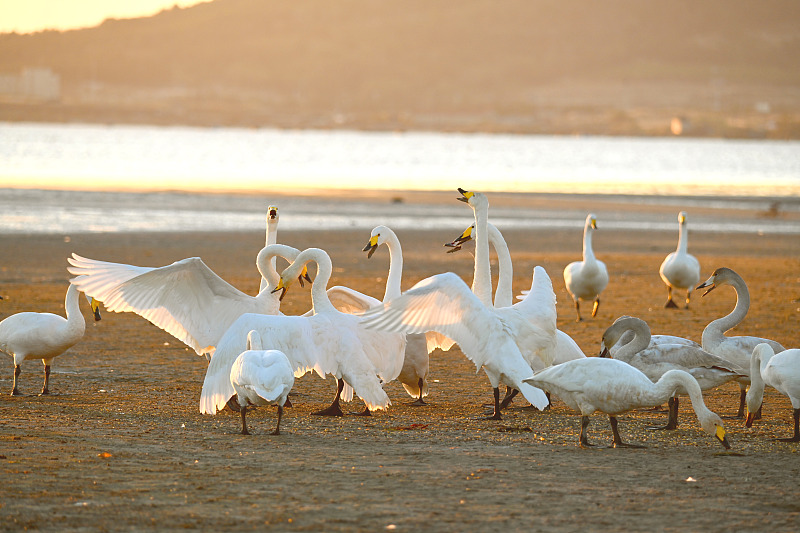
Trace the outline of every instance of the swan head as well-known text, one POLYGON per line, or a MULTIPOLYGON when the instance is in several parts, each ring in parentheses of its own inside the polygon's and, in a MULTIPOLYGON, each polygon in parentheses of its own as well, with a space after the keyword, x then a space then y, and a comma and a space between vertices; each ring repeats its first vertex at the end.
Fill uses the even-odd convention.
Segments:
POLYGON ((585 227, 588 228, 595 230, 597 229, 597 218, 595 214, 591 213, 587 215, 585 227))
POLYGON ((89 302, 95 321, 101 321, 101 316, 99 310, 100 302, 94 298, 87 295, 85 296, 89 302))
POLYGON ((292 262, 281 274, 279 282, 271 292, 274 293, 281 291, 279 298, 279 301, 283 301, 282 300, 296 276, 302 288, 304 285, 304 280, 313 283, 313 281, 308 274, 307 268, 306 264, 298 265, 292 262), (299 273, 296 272, 299 268, 299 273))
POLYGON ((257 330, 252 330, 248 333, 247 337, 246 350, 262 350, 262 344, 260 335, 257 330))
POLYGON ((458 192, 463 196, 457 198, 458 200, 466 203, 474 208, 480 206, 484 206, 488 208, 488 198, 484 194, 476 192, 471 191, 467 191, 461 188, 458 188, 458 192))
POLYGON ((680 225, 684 225, 686 222, 687 218, 687 214, 685 211, 681 211, 678 215, 678 220, 680 225))
POLYGON ((625 315, 616 319, 613 324, 606 329, 603 334, 601 340, 601 351, 598 357, 611 358, 610 348, 616 345, 625 334, 633 329, 636 322, 642 322, 641 319, 625 315))
POLYGON ((472 236, 475 229, 475 225, 473 224, 462 232, 457 238, 450 242, 444 244, 443 246, 451 248, 446 253, 452 253, 461 250, 464 244, 471 241, 473 237, 472 236))
POLYGON ((717 415, 709 410, 702 418, 698 417, 703 430, 718 440, 725 449, 730 449, 730 445, 727 439, 726 433, 722 419, 717 415))
POLYGON ((695 290, 706 288, 708 289, 702 294, 705 296, 719 286, 727 284, 732 284, 737 280, 741 279, 740 276, 730 269, 725 267, 721 267, 716 269, 706 281, 697 286, 695 290))
POLYGON ((279 219, 278 214, 278 208, 274 206, 269 206, 267 210, 267 219, 269 224, 275 224, 277 223, 279 219))
POLYGON ((385 226, 377 226, 372 230, 370 239, 362 251, 368 252, 368 258, 371 258, 376 249, 386 242, 386 237, 390 230, 385 226))

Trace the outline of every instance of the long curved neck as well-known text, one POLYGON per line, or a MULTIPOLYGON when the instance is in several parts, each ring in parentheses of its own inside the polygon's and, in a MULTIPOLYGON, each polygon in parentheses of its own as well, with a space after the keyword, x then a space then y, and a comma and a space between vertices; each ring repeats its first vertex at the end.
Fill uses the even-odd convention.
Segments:
POLYGON ((732 312, 725 316, 711 322, 705 329, 703 333, 703 344, 705 345, 712 335, 717 338, 724 336, 724 333, 733 328, 743 321, 746 316, 749 309, 750 301, 749 291, 744 282, 739 279, 734 279, 729 282, 736 292, 737 299, 736 304, 732 312))
POLYGON ((78 332, 82 335, 85 330, 85 321, 81 313, 79 303, 79 292, 76 285, 70 283, 70 284, 65 297, 65 307, 67 323, 67 327, 73 331, 78 332))
POLYGON ((705 405, 700 387, 695 379, 687 372, 680 370, 670 370, 662 375, 662 377, 653 385, 655 404, 662 403, 670 398, 678 388, 683 388, 689 396, 694 410, 702 426, 703 420, 713 413, 705 405))
POLYGON ((596 261, 592 246, 592 230, 591 226, 588 221, 584 228, 583 245, 583 260, 586 265, 592 264, 593 265, 596 261))
MULTIPOLYGON (((276 269, 276 256, 273 255, 265 265, 263 270, 259 267, 259 271, 262 275, 260 283, 259 292, 261 292, 268 286, 274 287, 278 282, 279 276, 276 269)), ((265 243, 265 247, 268 247, 277 243, 277 220, 271 219, 268 213, 267 218, 267 226, 265 243)))
POLYGON ((627 362, 637 353, 643 350, 649 345, 651 338, 651 332, 644 322, 633 320, 628 320, 621 325, 625 330, 633 333, 633 339, 619 348, 614 358, 627 362))
POLYGON ((312 301, 312 306, 314 314, 322 312, 338 312, 335 307, 331 302, 327 294, 327 288, 332 272, 332 263, 327 253, 320 249, 316 248, 309 248, 300 253, 295 261, 303 265, 313 261, 317 266, 317 273, 312 283, 311 293, 312 301))
POLYGON ((484 206, 472 206, 475 218, 475 242, 476 246, 475 255, 475 260, 472 290, 482 303, 488 307, 492 307, 491 290, 491 272, 489 252, 488 232, 487 228, 488 222, 488 209, 484 206))
POLYGON ((499 271, 497 285, 495 293, 494 304, 495 308, 510 307, 513 303, 513 292, 512 288, 513 278, 513 266, 509 249, 505 240, 500 231, 492 223, 487 223, 488 235, 488 239, 497 254, 499 271))
POLYGON ((688 228, 686 224, 682 223, 679 228, 679 236, 678 243, 676 253, 685 255, 688 250, 688 228))
POLYGON ((390 259, 389 269, 384 296, 383 301, 385 302, 401 295, 401 286, 403 263, 402 249, 398 237, 392 232, 387 233, 384 241, 388 248, 390 259))
POLYGON ((258 295, 270 294, 272 289, 279 284, 280 277, 276 270, 276 259, 279 255, 288 261, 293 262, 299 254, 299 250, 290 246, 277 244, 272 244, 263 248, 257 256, 256 261, 257 268, 262 277, 262 284, 258 295))

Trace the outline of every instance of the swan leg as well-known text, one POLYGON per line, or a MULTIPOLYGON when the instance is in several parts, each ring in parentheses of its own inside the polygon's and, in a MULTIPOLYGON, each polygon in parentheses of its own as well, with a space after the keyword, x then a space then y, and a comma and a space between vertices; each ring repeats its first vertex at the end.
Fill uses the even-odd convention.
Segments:
POLYGON ((283 406, 279 405, 278 404, 278 409, 277 422, 276 429, 270 434, 273 435, 280 435, 280 424, 283 412, 283 406))
POLYGON ((667 302, 666 302, 664 307, 667 308, 677 308, 677 303, 676 305, 672 297, 672 287, 668 285, 668 297, 667 302))
POLYGON ((246 421, 246 409, 247 409, 246 405, 242 405, 240 408, 240 412, 242 424, 242 429, 241 434, 244 435, 250 435, 250 434, 247 428, 246 421))
POLYGON ((518 390, 510 387, 507 387, 506 395, 505 396, 500 404, 500 410, 507 408, 513 399, 519 392, 518 390))
POLYGON ((284 407, 288 407, 289 408, 293 407, 293 405, 291 401, 288 396, 287 397, 284 403, 284 407))
POLYGON ((39 396, 46 395, 50 394, 49 387, 50 365, 44 364, 44 381, 43 388, 39 396))
POLYGON ((577 317, 576 322, 581 322, 582 320, 580 313, 579 299, 575 299, 575 306, 577 317))
POLYGON ((746 389, 744 385, 740 383, 740 398, 738 410, 735 418, 740 419, 744 417, 745 409, 746 393, 746 389))
POLYGON ((423 378, 419 378, 418 384, 419 388, 419 395, 418 399, 410 404, 410 405, 415 406, 422 406, 427 405, 425 401, 423 399, 423 390, 424 382, 423 378))
POLYGON ((226 403, 226 408, 231 410, 232 411, 236 412, 240 412, 241 408, 240 404, 238 402, 238 398, 236 394, 234 394, 226 403))
POLYGON ((501 420, 502 418, 500 411, 500 401, 499 397, 500 395, 499 388, 497 387, 493 389, 494 395, 494 411, 492 415, 482 418, 488 420, 501 420))
POLYGON ((21 365, 15 365, 14 370, 14 374, 13 385, 11 395, 14 396, 23 396, 18 389, 17 384, 18 378, 21 372, 21 365))
POLYGON ((587 437, 587 429, 589 425, 590 421, 589 416, 585 415, 581 417, 581 428, 579 440, 580 445, 582 448, 591 447, 596 446, 589 443, 587 437))
POLYGON ((800 442, 800 409, 794 409, 793 412, 794 428, 794 432, 793 437, 787 438, 780 438, 776 440, 786 442, 800 442))
POLYGON ((613 434, 613 442, 612 447, 617 448, 621 447, 632 448, 646 448, 642 445, 630 444, 622 442, 621 438, 619 434, 617 426, 618 424, 616 417, 609 415, 609 419, 613 434))
POLYGON ((344 386, 344 382, 342 379, 338 379, 338 383, 337 392, 335 397, 331 405, 327 408, 323 410, 311 413, 314 415, 321 416, 343 416, 339 401, 340 401, 340 396, 344 386))
POLYGON ((357 412, 357 416, 372 416, 371 413, 370 409, 365 404, 364 410, 358 413, 357 412))
POLYGON ((678 397, 671 397, 668 402, 669 412, 667 425, 659 427, 652 427, 648 429, 656 430, 672 430, 677 429, 678 425, 678 413, 679 401, 678 397))
POLYGON ((690 297, 692 291, 691 288, 687 291, 687 294, 685 302, 685 309, 689 309, 690 297))
POLYGON ((594 318, 596 316, 600 303, 600 301, 599 297, 597 297, 594 302, 591 316, 594 318))

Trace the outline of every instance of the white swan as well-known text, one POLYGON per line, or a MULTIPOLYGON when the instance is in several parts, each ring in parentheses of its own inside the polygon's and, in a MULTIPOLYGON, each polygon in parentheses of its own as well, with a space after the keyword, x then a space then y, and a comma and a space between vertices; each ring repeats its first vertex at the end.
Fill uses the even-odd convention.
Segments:
POLYGON ((539 358, 543 367, 552 363, 552 350, 555 343, 555 297, 550 280, 543 268, 536 266, 531 290, 526 299, 511 307, 496 310, 491 301, 491 292, 485 290, 486 280, 490 275, 488 261, 488 238, 485 234, 485 223, 488 217, 488 201, 484 194, 459 190, 465 201, 473 208, 476 219, 476 246, 481 257, 487 259, 476 263, 472 290, 454 273, 439 274, 422 280, 399 297, 367 311, 364 316, 364 323, 373 328, 406 333, 422 333, 434 330, 457 342, 462 351, 479 369, 483 368, 494 390, 494 419, 500 419, 499 383, 503 383, 519 390, 531 404, 541 410, 549 404, 543 392, 524 383, 523 379, 531 375, 532 371, 526 359, 539 358))
POLYGON ((685 308, 689 307, 690 296, 694 287, 700 280, 700 264, 694 256, 688 253, 688 230, 686 222, 687 216, 685 212, 681 211, 678 216, 679 226, 679 237, 676 251, 666 256, 659 269, 659 274, 668 288, 668 297, 665 308, 678 308, 671 296, 673 289, 683 290, 687 291, 685 308))
POLYGON ((755 416, 761 405, 765 385, 770 385, 783 394, 789 397, 793 410, 794 431, 792 437, 777 439, 786 442, 800 442, 800 349, 788 349, 776 354, 771 346, 766 343, 761 343, 754 349, 751 359, 751 386, 747 393, 746 400, 748 412, 746 420, 746 427, 751 427, 755 416))
MULTIPOLYGON (((430 341, 426 338, 434 335, 415 333, 406 335, 406 343, 403 366, 397 378, 408 394, 417 400, 410 405, 420 406, 425 404, 423 397, 428 395, 429 351, 438 346, 437 341, 430 341)), ((380 225, 372 230, 369 240, 363 251, 368 253, 370 259, 377 248, 385 244, 389 251, 390 262, 383 303, 401 295, 401 283, 403 264, 402 248, 396 234, 388 227, 380 225)), ((371 304, 364 311, 375 305, 371 304)))
MULTIPOLYGON (((325 289, 332 272, 331 260, 323 250, 310 249, 302 252, 298 257, 283 273, 275 290, 286 291, 292 280, 287 277, 303 270, 306 261, 316 261, 319 273, 312 285, 313 314, 306 316, 275 316, 249 313, 241 316, 231 325, 220 340, 207 370, 202 389, 200 404, 200 413, 213 414, 225 407, 234 392, 229 379, 231 366, 236 358, 244 349, 247 334, 254 329, 260 334, 262 345, 283 351, 289 359, 297 378, 311 369, 322 377, 331 373, 339 382, 336 404, 346 381, 371 410, 386 409, 391 403, 382 386, 378 375, 382 373, 387 380, 396 378, 386 369, 377 368, 367 353, 373 346, 363 341, 359 333, 361 329, 359 316, 338 311, 327 296, 325 289)), ((382 350, 387 348, 386 335, 376 337, 376 342, 382 350)), ((398 374, 402 365, 401 361, 393 366, 398 374)), ((402 345, 396 349, 402 355, 402 345)), ((396 336, 401 344, 403 336, 396 336)))
POLYGON ((648 407, 662 403, 682 388, 687 391, 702 429, 719 440, 725 448, 730 448, 722 420, 705 406, 699 385, 691 375, 681 370, 669 370, 655 384, 643 373, 627 363, 612 359, 590 357, 568 362, 539 371, 533 377, 525 379, 526 383, 548 390, 556 395, 570 407, 582 415, 579 443, 582 447, 589 446, 586 433, 590 415, 596 411, 608 414, 613 433, 613 447, 642 447, 623 443, 618 433, 616 415, 641 407, 648 407))
MULTIPOLYGON (((255 298, 240 291, 218 276, 199 257, 188 258, 160 268, 143 267, 88 259, 73 253, 67 271, 76 276, 72 281, 78 288, 102 303, 109 311, 136 313, 167 332, 196 351, 198 355, 213 354, 216 344, 231 324, 243 313, 278 314, 280 303, 278 297, 269 290, 262 290, 255 298)), ((268 266, 275 256, 280 255, 292 261, 298 250, 288 246, 274 244, 262 249, 257 256, 256 265, 262 276, 277 283, 278 274, 268 266)))
POLYGON ((597 227, 595 214, 589 214, 586 219, 583 237, 583 260, 570 263, 564 270, 564 279, 567 290, 575 302, 577 321, 581 321, 579 300, 594 301, 591 317, 595 317, 600 303, 600 295, 607 285, 609 280, 607 269, 604 263, 596 259, 592 246, 592 233, 597 227))
MULTIPOLYGON (((498 257, 498 279, 495 291, 494 304, 495 308, 510 307, 513 303, 513 292, 512 288, 513 274, 513 266, 509 249, 507 243, 498 228, 491 223, 487 223, 489 242, 494 249, 498 257)), ((553 356, 553 364, 558 364, 565 361, 586 357, 584 353, 574 339, 559 328, 556 332, 556 343, 553 356)), ((472 237, 474 230, 474 224, 469 227, 458 237, 453 241, 444 245, 449 248, 448 253, 459 251, 468 243, 474 244, 472 237)), ((521 291, 525 294, 517 298, 523 300, 528 291, 521 291)))
MULTIPOLYGON (((758 337, 746 336, 726 337, 725 333, 739 324, 743 321, 749 309, 750 300, 749 291, 743 279, 734 271, 724 266, 715 270, 711 277, 695 289, 707 288, 703 295, 705 296, 718 287, 724 285, 729 285, 734 288, 737 298, 734 310, 724 317, 715 320, 708 324, 702 334, 702 348, 745 369, 749 375, 750 363, 750 358, 756 345, 764 342, 769 344, 776 353, 786 350, 783 346, 775 341, 758 337)), ((750 382, 749 376, 738 379, 740 387, 740 400, 736 418, 743 418, 746 394, 746 388, 750 382)))
MULTIPOLYGON (((44 383, 40 395, 49 394, 49 378, 52 359, 61 354, 83 338, 85 331, 85 321, 79 306, 78 287, 70 282, 65 298, 66 318, 51 313, 23 312, 12 315, 0 321, 0 350, 13 358, 14 370, 13 385, 11 395, 20 395, 17 381, 21 372, 21 364, 25 359, 41 358, 44 366, 44 383)), ((95 320, 100 320, 97 302, 89 299, 95 320)))
POLYGON ((280 435, 280 424, 283 413, 283 407, 294 384, 293 370, 286 355, 278 350, 264 350, 258 332, 253 329, 247 336, 246 350, 237 357, 232 366, 230 376, 231 384, 235 391, 240 409, 242 428, 242 434, 249 435, 246 420, 246 411, 248 406, 262 406, 272 404, 276 404, 278 408, 277 425, 272 435, 280 435))
MULTIPOLYGON (((744 370, 731 363, 700 348, 685 344, 651 344, 650 328, 646 322, 636 317, 620 317, 603 334, 601 344, 601 358, 610 356, 609 348, 615 345, 623 334, 630 331, 634 335, 633 339, 616 351, 614 358, 627 363, 644 373, 651 381, 656 382, 669 370, 676 369, 686 371, 696 379, 702 391, 717 387, 746 373, 744 370)), ((676 429, 678 425, 679 394, 688 394, 680 387, 674 397, 669 398, 669 416, 667 424, 662 429, 676 429)))

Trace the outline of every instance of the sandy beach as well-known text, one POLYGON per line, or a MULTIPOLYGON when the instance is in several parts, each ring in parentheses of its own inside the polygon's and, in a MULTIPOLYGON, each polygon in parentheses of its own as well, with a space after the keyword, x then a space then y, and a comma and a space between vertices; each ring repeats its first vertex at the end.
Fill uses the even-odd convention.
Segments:
MULTIPOLYGON (((0 472, 5 483, 0 500, 0 530, 116 531, 158 529, 313 531, 578 531, 795 531, 800 517, 799 444, 774 441, 793 431, 789 399, 767 388, 762 419, 747 430, 741 420, 726 420, 732 450, 727 451, 701 430, 688 401, 681 402, 681 426, 675 431, 648 431, 666 420, 665 412, 637 411, 619 417, 623 439, 648 446, 640 450, 578 447, 580 417, 556 398, 548 412, 536 412, 517 400, 499 422, 479 419, 492 396, 488 379, 455 348, 432 354, 428 406, 416 407, 397 381, 385 385, 392 407, 371 417, 318 418, 309 414, 331 401, 335 382, 309 375, 297 380, 279 435, 271 437, 276 409, 255 409, 248 418, 252 436, 241 436, 238 414, 200 415, 197 405, 207 362, 175 339, 136 315, 108 313, 95 324, 85 302, 80 303, 88 324, 85 338, 54 362, 50 396, 39 397, 43 369, 37 360, 24 362, 19 387, 26 396, 9 397, 13 367, 8 356, 0 361, 0 472)), ((588 356, 597 354, 603 330, 623 313, 646 319, 654 332, 699 339, 706 324, 732 310, 736 296, 728 286, 693 299, 689 310, 665 310, 666 288, 657 274, 660 263, 675 247, 677 232, 605 231, 600 227, 594 241, 596 255, 607 264, 611 277, 596 318, 577 323, 562 277, 564 265, 581 257, 581 230, 505 232, 514 260, 514 290, 528 288, 533 265, 543 265, 552 279, 558 300, 558 327, 572 336, 588 356)), ((259 289, 254 259, 264 240, 263 231, 236 233, 146 233, 55 235, 0 235, 0 318, 31 309, 62 314, 68 278, 66 258, 73 252, 93 259, 159 267, 186 257, 199 256, 222 278, 251 295, 259 289)), ((734 269, 746 280, 752 297, 748 317, 730 334, 766 336, 790 347, 800 346, 800 243, 795 236, 693 232, 689 248, 702 264, 702 280, 720 265, 734 269)), ((330 253, 335 268, 332 281, 381 298, 389 256, 383 248, 369 259, 362 253, 369 231, 300 232, 281 227, 279 241, 301 248, 318 245, 330 253)), ((405 251, 404 289, 432 274, 452 270, 471 283, 472 257, 444 253, 441 244, 456 237, 451 230, 397 232, 405 251)), ((721 416, 735 414, 739 386, 730 383, 705 395, 706 404, 721 416)), ((289 315, 309 308, 309 290, 293 287, 281 307, 289 315)), ((607 416, 594 415, 589 439, 600 445, 612 442, 607 416)), ((362 409, 358 400, 344 407, 350 413, 362 409)))

